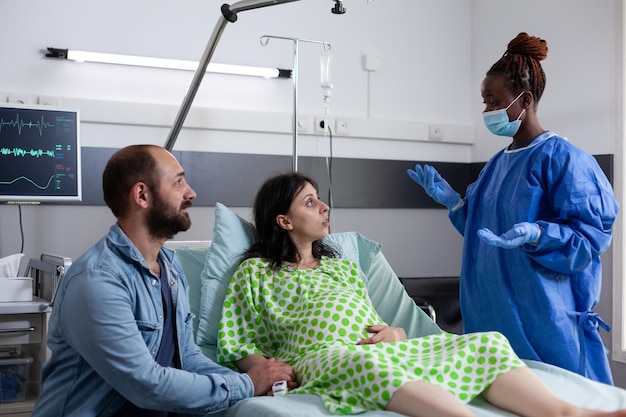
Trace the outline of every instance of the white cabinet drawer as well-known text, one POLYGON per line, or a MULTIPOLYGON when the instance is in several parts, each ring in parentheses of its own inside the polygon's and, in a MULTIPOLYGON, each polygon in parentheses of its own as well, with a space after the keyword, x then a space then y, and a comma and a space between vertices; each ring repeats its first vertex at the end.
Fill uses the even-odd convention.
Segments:
POLYGON ((0 346, 7 345, 38 343, 42 343, 43 324, 44 314, 7 314, 5 315, 0 315, 0 346))

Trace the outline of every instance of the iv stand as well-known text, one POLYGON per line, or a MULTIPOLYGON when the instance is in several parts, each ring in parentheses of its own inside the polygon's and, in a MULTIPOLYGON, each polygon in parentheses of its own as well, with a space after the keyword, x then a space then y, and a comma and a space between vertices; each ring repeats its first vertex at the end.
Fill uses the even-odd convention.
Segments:
POLYGON ((270 38, 274 39, 291 40, 293 44, 293 66, 292 70, 293 90, 293 119, 292 123, 293 135, 293 154, 292 159, 293 167, 293 171, 298 171, 298 119, 299 115, 298 106, 299 97, 298 92, 298 73, 299 51, 299 42, 322 44, 325 52, 327 52, 331 49, 331 45, 324 41, 301 39, 267 35, 265 35, 260 38, 260 42, 262 46, 266 46, 268 43, 270 38))
MULTIPOLYGON (((196 70, 190 86, 168 135, 167 141, 164 146, 168 151, 171 151, 176 141, 189 110, 214 52, 217 44, 225 27, 228 22, 234 23, 237 19, 237 12, 249 10, 297 1, 300 0, 242 0, 230 6, 224 3, 221 7, 221 11, 222 15, 218 20, 196 70)), ((332 0, 335 2, 334 7, 330 10, 334 14, 344 14, 346 10, 343 6, 342 0, 332 0)))

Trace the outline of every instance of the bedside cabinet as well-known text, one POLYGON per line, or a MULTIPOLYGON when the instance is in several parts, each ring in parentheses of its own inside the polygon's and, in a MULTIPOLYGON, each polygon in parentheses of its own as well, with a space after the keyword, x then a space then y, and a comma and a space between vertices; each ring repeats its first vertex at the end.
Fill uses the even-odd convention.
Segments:
POLYGON ((0 417, 26 417, 30 416, 36 399, 40 391, 40 378, 42 365, 49 358, 49 352, 46 345, 48 319, 51 310, 48 301, 33 296, 33 301, 15 302, 0 302, 0 350, 18 350, 33 359, 28 368, 25 399, 21 401, 0 403, 0 417))

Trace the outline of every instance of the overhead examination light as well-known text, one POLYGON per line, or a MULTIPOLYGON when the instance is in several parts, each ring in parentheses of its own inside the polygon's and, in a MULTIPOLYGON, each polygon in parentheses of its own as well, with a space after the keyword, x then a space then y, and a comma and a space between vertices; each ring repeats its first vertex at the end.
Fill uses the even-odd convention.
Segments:
MULTIPOLYGON (((126 55, 84 51, 48 47, 45 56, 49 58, 54 58, 63 59, 76 62, 88 62, 123 65, 193 71, 197 70, 200 63, 193 61, 126 55)), ((286 69, 263 67, 237 65, 214 63, 209 63, 206 69, 207 72, 251 76, 255 76, 267 78, 291 78, 291 70, 286 69)))

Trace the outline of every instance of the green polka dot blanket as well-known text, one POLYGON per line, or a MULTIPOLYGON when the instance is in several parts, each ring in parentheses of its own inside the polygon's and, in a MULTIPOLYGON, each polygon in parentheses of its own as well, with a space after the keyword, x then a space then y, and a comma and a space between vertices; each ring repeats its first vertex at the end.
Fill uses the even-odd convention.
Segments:
POLYGON ((408 382, 422 380, 441 386, 464 402, 469 402, 505 372, 524 365, 501 334, 493 332, 462 335, 443 333, 403 341, 370 345, 356 345, 358 341, 368 337, 366 326, 383 323, 372 305, 356 264, 348 260, 323 258, 316 269, 298 270, 286 266, 277 272, 270 270, 266 261, 259 258, 248 259, 241 264, 235 273, 227 291, 219 329, 217 359, 223 362, 232 362, 252 354, 278 358, 290 364, 297 374, 300 387, 290 392, 315 394, 321 397, 327 409, 334 414, 355 414, 370 410, 383 409, 398 388, 408 382))

